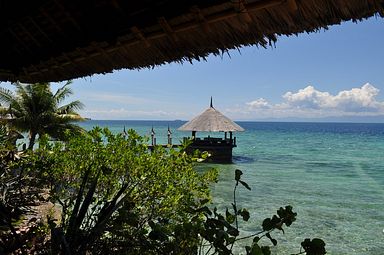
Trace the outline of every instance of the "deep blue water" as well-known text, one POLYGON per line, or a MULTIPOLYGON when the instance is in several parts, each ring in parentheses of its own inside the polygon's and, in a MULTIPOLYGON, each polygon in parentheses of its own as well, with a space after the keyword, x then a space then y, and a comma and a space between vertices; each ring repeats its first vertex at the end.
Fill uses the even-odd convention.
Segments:
MULTIPOLYGON (((289 123, 267 122, 237 122, 247 131, 236 134, 238 147, 234 149, 234 164, 221 165, 217 164, 213 165, 203 164, 198 166, 199 170, 210 167, 217 167, 220 173, 219 182, 212 187, 214 202, 220 208, 231 207, 234 173, 235 169, 240 169, 244 172, 243 179, 251 186, 252 192, 241 188, 238 196, 239 206, 245 206, 252 214, 249 222, 241 225, 244 234, 250 234, 260 229, 263 218, 272 216, 280 206, 291 205, 298 214, 296 222, 284 234, 279 233, 273 234, 280 242, 273 250, 275 254, 283 254, 298 253, 301 241, 308 237, 317 237, 326 240, 328 254, 370 254, 375 255, 384 254, 384 124, 338 123, 289 123)), ((82 126, 89 129, 96 125, 108 127, 115 132, 121 132, 123 127, 135 129, 142 135, 149 135, 152 126, 155 130, 158 143, 165 143, 168 125, 173 132, 174 144, 190 133, 175 130, 184 123, 180 121, 93 121, 83 122, 82 126)), ((220 133, 210 135, 224 136, 220 133)))

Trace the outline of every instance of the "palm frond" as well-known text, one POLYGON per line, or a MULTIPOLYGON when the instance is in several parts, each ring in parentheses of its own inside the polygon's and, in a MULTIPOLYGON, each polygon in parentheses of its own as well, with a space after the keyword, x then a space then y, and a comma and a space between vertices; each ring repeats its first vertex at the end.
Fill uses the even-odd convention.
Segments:
POLYGON ((15 99, 15 96, 13 92, 5 88, 0 87, 0 102, 6 104, 7 106, 12 104, 15 99))
POLYGON ((85 119, 80 115, 76 113, 71 113, 73 114, 62 114, 57 117, 60 119, 61 119, 61 121, 65 123, 66 121, 67 123, 70 122, 85 121, 85 119))
POLYGON ((16 96, 19 98, 24 98, 28 97, 29 92, 28 94, 29 87, 28 89, 28 84, 24 84, 19 82, 16 82, 12 84, 15 86, 16 90, 16 96))
POLYGON ((48 127, 45 129, 45 133, 49 135, 50 137, 63 141, 67 140, 67 133, 74 135, 85 133, 85 130, 82 128, 74 124, 68 123, 64 123, 60 124, 54 125, 48 127))
POLYGON ((53 96, 53 97, 58 105, 59 104, 66 98, 70 95, 74 94, 73 93, 72 89, 68 87, 71 83, 72 85, 72 81, 68 81, 60 88, 59 88, 53 96))
POLYGON ((10 122, 8 121, 12 118, 11 117, 9 113, 9 109, 4 107, 1 107, 0 105, 0 119, 1 123, 6 122, 4 123, 10 122))
POLYGON ((8 108, 0 106, 0 115, 8 114, 8 108))
POLYGON ((56 111, 59 114, 73 113, 77 110, 80 110, 84 108, 84 104, 82 103, 78 100, 74 101, 73 101, 65 105, 59 107, 56 111))

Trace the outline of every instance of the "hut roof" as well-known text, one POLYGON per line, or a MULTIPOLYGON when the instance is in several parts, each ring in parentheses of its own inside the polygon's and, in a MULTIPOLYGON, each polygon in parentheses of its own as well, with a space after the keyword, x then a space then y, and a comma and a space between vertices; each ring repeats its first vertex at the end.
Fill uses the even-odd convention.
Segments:
POLYGON ((185 131, 197 131, 220 132, 227 132, 240 131, 244 131, 244 129, 214 108, 212 104, 212 99, 211 104, 209 108, 207 109, 201 114, 194 118, 190 121, 181 126, 178 130, 185 131))
POLYGON ((134 1, 112 0, 76 1, 56 0, 36 0, 32 1, 12 0, 5 0, 1 2, 0 53, 0 81, 42 82, 49 81, 60 81, 100 73, 105 73, 124 68, 135 69, 151 67, 175 61, 179 62, 205 59, 209 53, 221 54, 227 50, 247 45, 256 45, 264 47, 274 43, 279 35, 293 35, 303 32, 311 32, 348 20, 357 21, 375 15, 384 16, 384 0, 206 0, 181 1, 177 0, 152 0, 134 1))

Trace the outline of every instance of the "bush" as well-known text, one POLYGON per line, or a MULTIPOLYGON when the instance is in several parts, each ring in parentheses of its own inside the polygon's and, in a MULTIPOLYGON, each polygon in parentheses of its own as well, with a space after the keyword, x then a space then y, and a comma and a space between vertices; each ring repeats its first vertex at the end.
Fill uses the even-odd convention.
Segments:
POLYGON ((86 135, 73 137, 66 143, 57 143, 53 146, 43 141, 34 155, 35 162, 39 162, 42 174, 51 188, 51 201, 60 204, 62 209, 60 222, 55 223, 52 240, 57 243, 53 246, 69 253, 84 254, 89 252, 102 254, 113 249, 115 253, 133 254, 140 253, 152 254, 168 253, 178 247, 182 250, 196 249, 197 237, 191 243, 191 237, 187 235, 182 241, 179 236, 168 235, 167 233, 175 233, 180 227, 188 223, 196 214, 191 208, 199 207, 209 201, 209 184, 216 180, 216 172, 212 170, 200 175, 193 168, 193 160, 183 152, 170 149, 156 148, 150 151, 143 139, 130 129, 126 138, 120 135, 114 135, 107 129, 96 128, 86 135), (176 241, 185 245, 173 245, 176 241), (50 164, 41 164, 42 160, 50 164))
POLYGON ((9 137, 9 132, 5 126, 0 126, 0 254, 9 254, 13 253, 24 254, 28 254, 32 253, 37 249, 41 249, 45 242, 45 237, 47 230, 43 223, 32 217, 33 211, 33 207, 38 205, 43 199, 41 195, 42 191, 41 186, 36 183, 36 171, 27 167, 19 168, 17 164, 25 159, 25 155, 16 151, 13 137, 9 137), (25 218, 28 214, 29 218, 25 218))

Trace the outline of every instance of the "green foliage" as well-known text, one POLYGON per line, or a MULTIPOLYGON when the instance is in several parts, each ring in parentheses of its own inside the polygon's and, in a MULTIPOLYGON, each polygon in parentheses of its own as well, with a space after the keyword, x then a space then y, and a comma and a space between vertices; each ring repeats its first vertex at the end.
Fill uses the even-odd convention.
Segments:
POLYGON ((0 153, 11 153, 16 152, 17 148, 15 147, 17 146, 16 143, 17 139, 22 138, 22 135, 20 134, 16 131, 11 129, 4 124, 0 123, 0 153))
POLYGON ((3 149, 6 145, 8 138, 7 133, 7 129, 5 125, 0 125, 0 148, 3 149))
POLYGON ((25 168, 19 169, 18 163, 25 160, 25 155, 18 153, 13 145, 9 143, 8 132, 3 126, 0 129, 0 254, 10 254, 15 253, 20 254, 31 254, 33 249, 37 248, 44 243, 46 232, 44 229, 44 224, 35 218, 25 219, 25 215, 33 213, 33 207, 39 204, 43 199, 41 195, 42 191, 36 181, 35 169, 25 168))
POLYGON ((79 101, 75 101, 62 105, 63 102, 72 92, 69 86, 72 82, 68 82, 60 88, 54 93, 51 91, 49 83, 24 84, 17 82, 13 84, 16 89, 15 93, 9 90, 0 87, 0 103, 3 105, 0 108, 0 113, 4 118, 9 126, 21 132, 29 132, 29 144, 28 148, 32 150, 37 135, 41 136, 47 134, 53 138, 58 139, 65 139, 64 134, 66 130, 79 133, 82 129, 71 123, 82 119, 76 111, 84 106, 79 101))
POLYGON ((148 150, 143 138, 130 129, 127 137, 112 134, 108 129, 96 128, 85 135, 74 136, 65 143, 50 144, 43 140, 31 159, 51 188, 51 199, 62 206, 62 222, 52 223, 56 237, 51 240, 62 240, 55 246, 72 253, 83 254, 87 252, 102 253, 113 248, 116 253, 132 254, 141 253, 149 254, 186 252, 197 247, 197 236, 187 229, 194 228, 194 223, 203 214, 190 209, 200 207, 209 201, 209 184, 216 180, 216 172, 211 171, 199 175, 193 168, 193 161, 185 152, 157 147, 152 151, 148 150))

